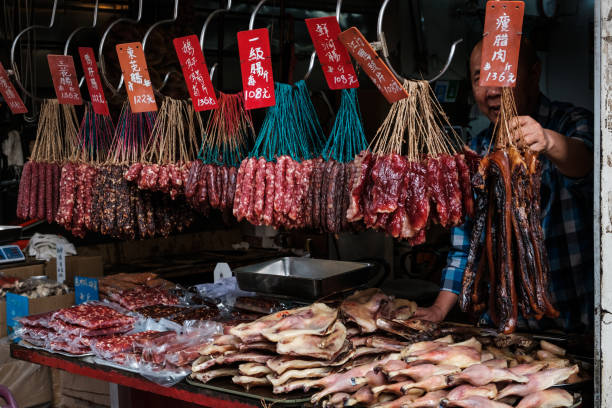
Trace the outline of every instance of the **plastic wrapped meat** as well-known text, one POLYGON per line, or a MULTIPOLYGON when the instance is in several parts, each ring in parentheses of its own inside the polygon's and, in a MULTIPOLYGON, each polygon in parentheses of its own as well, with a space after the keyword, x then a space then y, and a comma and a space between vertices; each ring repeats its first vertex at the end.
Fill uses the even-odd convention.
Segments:
POLYGON ((120 326, 124 325, 133 324, 135 320, 134 318, 123 314, 107 306, 95 304, 82 304, 69 308, 59 310, 53 314, 53 318, 63 320, 64 322, 84 327, 90 329, 101 329, 120 326))

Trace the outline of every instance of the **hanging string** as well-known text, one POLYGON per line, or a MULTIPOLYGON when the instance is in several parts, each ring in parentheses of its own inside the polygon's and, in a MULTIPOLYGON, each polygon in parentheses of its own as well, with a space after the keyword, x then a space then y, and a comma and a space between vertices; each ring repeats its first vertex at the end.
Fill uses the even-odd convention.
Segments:
POLYGON ((344 163, 354 160, 354 157, 367 148, 368 144, 365 135, 357 95, 356 89, 343 89, 341 92, 341 101, 330 136, 322 152, 322 156, 327 162, 331 159, 344 163))
POLYGON ((125 102, 122 108, 115 131, 113 138, 112 146, 107 157, 107 164, 130 164, 141 160, 145 149, 149 142, 152 130, 154 128, 157 112, 132 113, 129 103, 125 102))
POLYGON ((86 103, 84 114, 79 130, 78 139, 79 144, 73 155, 73 160, 89 163, 99 163, 107 157, 113 138, 114 128, 111 116, 95 114, 91 103, 86 103))

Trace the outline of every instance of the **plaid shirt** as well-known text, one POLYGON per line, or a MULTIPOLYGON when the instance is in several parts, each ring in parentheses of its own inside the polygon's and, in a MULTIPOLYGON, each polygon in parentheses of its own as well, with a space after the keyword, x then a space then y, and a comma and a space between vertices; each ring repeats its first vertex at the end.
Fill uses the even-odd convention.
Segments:
MULTIPOLYGON (((543 319, 538 322, 533 319, 519 322, 519 326, 527 326, 533 330, 540 330, 554 328, 576 331, 593 328, 593 177, 592 173, 582 179, 572 179, 561 174, 545 155, 539 156, 543 166, 541 194, 542 223, 550 265, 550 292, 553 304, 562 313, 558 319, 543 319)), ((592 152, 594 128, 593 114, 588 111, 565 103, 552 102, 541 94, 537 113, 534 117, 543 127, 582 141, 592 152)), ((467 259, 473 221, 469 220, 463 226, 452 228, 451 239, 452 248, 448 255, 447 266, 442 273, 441 289, 457 294, 461 291, 462 279, 467 259)), ((489 146, 493 129, 492 125, 471 141, 470 148, 485 155, 489 146)))

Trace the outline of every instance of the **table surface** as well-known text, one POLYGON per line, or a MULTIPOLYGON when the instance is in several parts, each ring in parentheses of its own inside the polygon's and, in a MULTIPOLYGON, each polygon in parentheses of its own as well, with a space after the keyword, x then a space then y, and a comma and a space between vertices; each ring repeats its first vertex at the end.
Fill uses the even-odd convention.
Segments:
POLYGON ((261 401, 249 398, 206 389, 181 382, 172 387, 164 387, 145 379, 138 374, 86 362, 81 359, 68 357, 40 350, 32 349, 15 344, 10 344, 10 351, 13 358, 63 370, 74 374, 93 378, 144 391, 149 392, 211 408, 257 408, 262 407, 261 401))

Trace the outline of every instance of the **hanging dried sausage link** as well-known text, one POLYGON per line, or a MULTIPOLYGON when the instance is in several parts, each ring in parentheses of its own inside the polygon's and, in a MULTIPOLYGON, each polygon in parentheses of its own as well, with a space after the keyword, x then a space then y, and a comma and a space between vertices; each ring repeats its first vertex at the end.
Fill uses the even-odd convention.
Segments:
POLYGON ((32 163, 33 162, 29 161, 24 164, 21 176, 17 204, 17 218, 24 219, 28 218, 29 213, 30 188, 32 173, 32 163))

